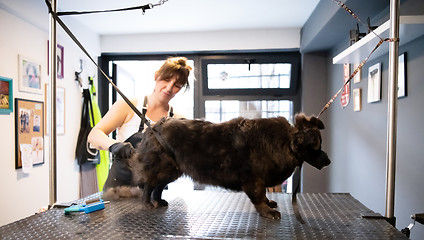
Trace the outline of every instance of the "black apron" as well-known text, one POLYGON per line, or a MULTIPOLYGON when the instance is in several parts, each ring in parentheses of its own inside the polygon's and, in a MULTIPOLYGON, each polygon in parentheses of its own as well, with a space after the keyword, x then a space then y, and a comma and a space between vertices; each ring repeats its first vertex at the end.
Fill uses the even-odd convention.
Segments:
MULTIPOLYGON (((122 186, 132 186, 132 174, 129 168, 127 161, 113 159, 111 167, 107 178, 102 191, 106 191, 107 189, 122 186)), ((144 133, 143 133, 146 121, 146 118, 142 118, 140 123, 139 130, 123 142, 130 142, 134 148, 136 147, 139 142, 141 142, 144 133)), ((147 96, 145 96, 143 106, 142 113, 144 117, 147 110, 147 96)), ((172 106, 169 113, 170 118, 174 116, 172 106)))

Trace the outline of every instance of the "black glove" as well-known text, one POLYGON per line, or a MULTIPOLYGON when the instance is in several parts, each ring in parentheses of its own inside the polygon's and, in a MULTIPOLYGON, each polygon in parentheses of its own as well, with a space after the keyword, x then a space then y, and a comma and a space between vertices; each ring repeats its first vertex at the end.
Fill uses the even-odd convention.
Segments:
POLYGON ((113 144, 109 147, 109 151, 112 153, 114 158, 117 159, 126 159, 130 157, 135 151, 131 143, 127 142, 118 142, 113 144))

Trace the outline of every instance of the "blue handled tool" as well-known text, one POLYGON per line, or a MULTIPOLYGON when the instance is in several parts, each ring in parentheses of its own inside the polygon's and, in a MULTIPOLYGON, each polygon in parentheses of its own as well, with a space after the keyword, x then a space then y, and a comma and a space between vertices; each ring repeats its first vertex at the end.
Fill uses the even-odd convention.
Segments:
POLYGON ((72 212, 80 212, 84 211, 86 214, 106 208, 105 207, 104 202, 102 199, 98 199, 98 198, 86 202, 86 204, 75 205, 64 209, 65 213, 65 215, 69 215, 72 212))

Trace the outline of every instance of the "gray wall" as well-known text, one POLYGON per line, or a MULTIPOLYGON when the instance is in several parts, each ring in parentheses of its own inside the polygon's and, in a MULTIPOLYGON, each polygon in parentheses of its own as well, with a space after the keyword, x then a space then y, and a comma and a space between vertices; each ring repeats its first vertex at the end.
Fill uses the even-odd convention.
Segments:
MULTIPOLYGON (((329 171, 329 178, 328 187, 330 192, 349 192, 369 208, 384 215, 385 211, 386 152, 388 84, 388 54, 364 64, 361 83, 351 85, 351 89, 356 88, 362 88, 362 111, 354 113, 352 104, 343 110, 338 101, 326 112, 328 120, 327 125, 328 143, 330 147, 329 154, 333 161, 329 171), (382 72, 382 101, 374 103, 367 103, 367 74, 369 66, 381 62, 382 72)), ((413 213, 424 212, 424 193, 422 185, 424 178, 422 171, 424 167, 424 143, 423 139, 424 131, 422 124, 424 97, 423 70, 424 62, 424 36, 417 40, 400 48, 400 53, 406 52, 407 92, 408 96, 398 100, 397 168, 396 180, 395 217, 397 217, 397 228, 401 229, 409 224, 410 220, 409 216, 413 213)), ((343 79, 342 65, 332 65, 328 58, 329 86, 330 92, 336 92, 342 83, 343 79)), ((414 239, 424 239, 424 226, 420 225, 413 229, 413 236, 422 236, 414 239)))
MULTIPOLYGON (((361 83, 351 84, 351 89, 362 88, 362 112, 353 112, 352 97, 348 108, 342 109, 339 96, 322 117, 326 126, 324 144, 332 163, 325 171, 320 178, 321 184, 318 188, 330 192, 347 192, 373 211, 385 215, 386 158, 388 82, 388 53, 365 63, 361 76, 361 83), (368 68, 376 63, 381 63, 382 71, 382 100, 374 103, 367 103, 367 82, 368 68)), ((395 207, 396 227, 401 230, 411 222, 410 214, 424 212, 424 193, 422 185, 424 174, 421 173, 424 168, 424 129, 422 125, 424 98, 424 36, 400 47, 400 53, 406 53, 407 90, 407 97, 398 100, 397 157, 395 207)), ((348 42, 347 38, 322 54, 303 52, 303 59, 302 86, 303 90, 302 105, 305 112, 317 114, 332 95, 338 91, 343 83, 343 65, 332 65, 332 58, 346 47, 348 42), (321 89, 325 84, 326 92, 321 89)), ((401 6, 401 14, 424 14, 424 2, 420 0, 404 0, 401 6)), ((313 191, 316 176, 307 176, 305 167, 303 191, 313 191)), ((424 239, 424 226, 417 223, 411 234, 411 239, 424 239)), ((387 20, 388 8, 382 12, 371 16, 372 22, 381 22, 387 20)), ((361 14, 361 7, 354 11, 361 14)), ((339 22, 331 24, 344 24, 339 22)))

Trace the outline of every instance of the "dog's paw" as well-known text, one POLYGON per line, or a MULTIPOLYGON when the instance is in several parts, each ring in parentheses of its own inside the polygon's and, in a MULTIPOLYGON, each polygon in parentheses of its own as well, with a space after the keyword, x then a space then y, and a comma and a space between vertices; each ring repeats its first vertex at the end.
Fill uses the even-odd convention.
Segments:
POLYGON ((269 200, 267 203, 267 205, 271 208, 276 208, 278 206, 277 202, 273 201, 274 200, 269 200))
POLYGON ((164 207, 168 206, 168 202, 166 200, 162 199, 158 200, 160 201, 154 201, 153 204, 154 208, 157 208, 164 207))
POLYGON ((260 216, 270 219, 281 219, 281 215, 280 212, 277 211, 273 209, 267 209, 269 210, 264 210, 260 212, 259 211, 260 215, 260 216))
POLYGON ((143 210, 149 210, 155 208, 153 204, 150 202, 146 203, 142 203, 141 205, 143 210))
MULTIPOLYGON (((256 204, 255 207, 258 212, 259 212, 260 216, 271 219, 280 219, 281 217, 281 213, 273 209, 268 206, 268 203, 262 202, 264 203, 256 204)), ((268 201, 271 202, 273 201, 268 201)))

